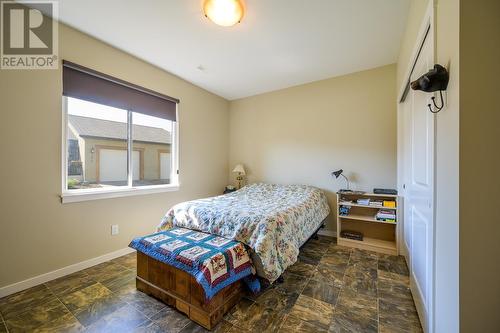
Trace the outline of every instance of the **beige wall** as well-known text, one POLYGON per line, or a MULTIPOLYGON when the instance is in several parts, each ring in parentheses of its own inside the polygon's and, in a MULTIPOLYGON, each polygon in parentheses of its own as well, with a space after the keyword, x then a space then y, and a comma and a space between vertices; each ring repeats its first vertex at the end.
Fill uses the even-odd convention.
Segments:
MULTIPOLYGON (((396 89, 395 85, 396 65, 391 65, 281 90, 230 102, 230 154, 229 158, 231 170, 238 163, 243 163, 247 170, 249 182, 263 181, 267 182, 308 184, 319 187, 327 192, 332 210, 336 212, 334 192, 345 185, 343 179, 336 180, 329 174, 334 170, 343 168, 355 188, 369 191, 376 187, 387 187, 392 188, 396 186, 396 89)), ((331 213, 328 229, 335 230, 333 215, 331 213)))
POLYGON ((459 276, 458 272, 459 262, 459 143, 459 24, 459 0, 441 0, 437 1, 419 0, 412 0, 407 25, 398 60, 397 70, 398 94, 406 77, 408 69, 421 26, 430 1, 436 4, 435 18, 436 26, 436 62, 448 68, 450 75, 450 81, 445 95, 446 101, 446 106, 436 117, 436 183, 435 260, 435 332, 459 332, 459 276))
POLYGON ((500 181, 500 104, 498 83, 500 76, 500 0, 486 0, 470 1, 460 0, 460 7, 460 320, 460 328, 462 332, 500 332, 500 215, 498 214, 500 181))
POLYGON ((62 25, 60 29, 60 57, 165 94, 179 98, 181 189, 176 192, 66 204, 61 204, 59 197, 61 190, 61 167, 62 89, 61 70, 26 70, 0 71, 0 99, 1 103, 0 140, 2 155, 0 170, 2 176, 0 206, 1 217, 0 228, 0 287, 72 264, 126 247, 132 237, 151 232, 167 209, 174 204, 185 200, 219 194, 227 182, 228 168, 228 102, 223 99, 103 43, 62 25), (120 234, 116 236, 109 235, 112 222, 120 225, 120 234))

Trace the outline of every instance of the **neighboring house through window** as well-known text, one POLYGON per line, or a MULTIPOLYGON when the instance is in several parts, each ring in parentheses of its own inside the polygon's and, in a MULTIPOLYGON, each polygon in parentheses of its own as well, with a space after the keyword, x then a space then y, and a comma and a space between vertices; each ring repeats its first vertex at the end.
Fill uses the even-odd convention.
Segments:
MULTIPOLYGON (((65 163, 65 172, 63 194, 63 202, 68 197, 83 193, 88 196, 94 193, 112 192, 123 193, 128 190, 135 193, 142 189, 148 190, 169 189, 175 188, 178 184, 176 137, 177 133, 176 120, 171 113, 163 116, 162 104, 155 100, 150 103, 139 100, 137 104, 139 110, 119 108, 114 106, 128 104, 113 101, 108 104, 108 96, 101 97, 97 91, 95 99, 91 94, 92 90, 78 82, 74 84, 75 77, 65 76, 65 82, 70 81, 69 89, 65 85, 64 112, 66 123, 65 137, 66 147, 63 159, 65 163), (95 103, 104 99, 106 104, 95 103), (84 99, 74 98, 81 95, 84 99), (146 103, 143 109, 141 103, 146 103)), ((114 94, 109 98, 116 99, 120 98, 119 94, 114 94)), ((123 90, 121 94, 126 94, 128 90, 123 90)), ((136 100, 129 103, 133 107, 136 100)), ((80 201, 71 199, 66 201, 80 201)))

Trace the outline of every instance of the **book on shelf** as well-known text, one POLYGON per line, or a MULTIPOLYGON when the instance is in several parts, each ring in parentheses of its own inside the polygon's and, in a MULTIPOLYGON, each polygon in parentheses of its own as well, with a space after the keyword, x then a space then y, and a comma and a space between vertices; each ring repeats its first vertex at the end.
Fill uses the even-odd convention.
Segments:
POLYGON ((386 207, 392 208, 396 208, 396 202, 391 200, 384 200, 383 202, 383 206, 386 207))
POLYGON ((339 208, 339 215, 342 216, 346 216, 348 215, 350 210, 350 206, 341 205, 339 208))
POLYGON ((367 207, 370 203, 370 198, 359 198, 361 199, 357 199, 357 204, 362 205, 366 205, 367 207))
POLYGON ((394 218, 397 216, 394 214, 390 214, 378 213, 377 212, 376 217, 381 218, 394 218))
POLYGON ((396 220, 396 215, 395 211, 391 210, 384 209, 380 209, 375 216, 375 219, 379 221, 390 222, 395 222, 396 220))
POLYGON ((383 207, 383 201, 381 200, 372 200, 371 202, 370 200, 369 206, 378 207, 383 207))
POLYGON ((391 222, 396 223, 396 219, 380 218, 376 218, 377 221, 384 222, 391 222))
POLYGON ((340 234, 341 237, 344 238, 356 240, 362 241, 363 239, 363 234, 360 232, 348 230, 342 230, 340 234))

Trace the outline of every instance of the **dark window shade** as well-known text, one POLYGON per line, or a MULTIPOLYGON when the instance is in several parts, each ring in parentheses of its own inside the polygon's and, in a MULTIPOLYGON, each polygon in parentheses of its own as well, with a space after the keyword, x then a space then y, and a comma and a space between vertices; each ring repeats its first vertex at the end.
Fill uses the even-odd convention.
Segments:
POLYGON ((173 121, 176 121, 176 105, 179 100, 110 76, 67 61, 63 61, 63 95, 122 109, 128 110, 173 121))

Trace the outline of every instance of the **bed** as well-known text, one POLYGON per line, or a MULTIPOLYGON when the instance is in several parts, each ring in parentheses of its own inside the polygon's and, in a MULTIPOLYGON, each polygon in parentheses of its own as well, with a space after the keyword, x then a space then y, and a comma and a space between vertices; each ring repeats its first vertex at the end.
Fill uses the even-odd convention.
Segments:
POLYGON ((273 282, 280 277, 287 267, 296 262, 299 252, 299 248, 316 232, 330 212, 325 194, 315 187, 303 185, 283 185, 258 183, 248 185, 237 191, 224 195, 180 203, 171 208, 164 217, 158 227, 158 231, 167 230, 175 226, 217 235, 244 243, 251 249, 252 260, 259 276, 273 282))

